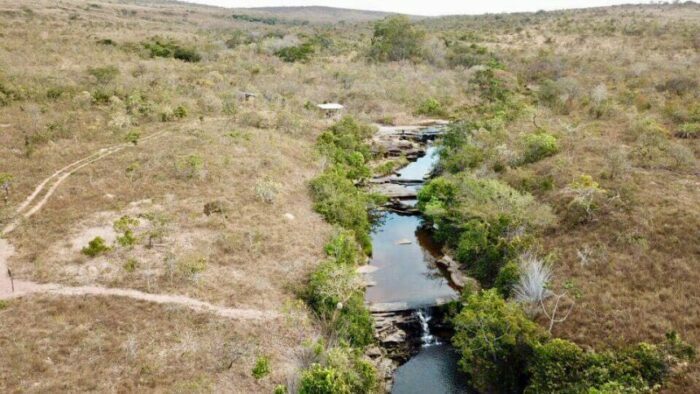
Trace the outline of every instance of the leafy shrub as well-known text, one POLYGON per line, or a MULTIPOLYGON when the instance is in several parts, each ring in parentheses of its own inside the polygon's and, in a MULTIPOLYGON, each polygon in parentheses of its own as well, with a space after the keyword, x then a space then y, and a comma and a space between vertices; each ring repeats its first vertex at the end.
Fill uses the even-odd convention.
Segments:
POLYGON ((686 123, 680 126, 676 135, 681 138, 696 138, 700 137, 700 122, 694 122, 692 123, 686 123))
POLYGON ((509 298, 512 294, 514 288, 519 281, 521 273, 520 272, 520 268, 515 261, 510 261, 500 269, 494 281, 494 286, 504 298, 509 298))
POLYGON ((204 167, 204 161, 202 157, 196 154, 193 154, 186 157, 180 159, 176 162, 175 166, 177 171, 182 177, 187 178, 194 178, 200 175, 204 167))
POLYGON ((574 223, 583 222, 590 220, 601 205, 606 192, 590 175, 582 174, 571 182, 564 190, 564 193, 570 195, 572 198, 567 207, 567 215, 574 223))
POLYGON ((537 132, 539 133, 526 135, 523 139, 524 146, 525 152, 524 150, 523 161, 525 163, 533 163, 553 155, 557 153, 559 149, 556 137, 553 136, 545 132, 537 132))
POLYGON ((97 40, 97 43, 101 45, 110 46, 116 46, 116 42, 114 40, 107 38, 103 39, 101 39, 97 40))
POLYGON ((469 68, 474 66, 481 65, 499 66, 499 62, 495 55, 489 52, 487 48, 473 43, 468 45, 468 44, 461 42, 448 46, 447 61, 451 67, 461 66, 469 68))
POLYGON ((2 190, 3 191, 5 203, 7 203, 9 198, 10 191, 10 187, 14 178, 14 176, 8 173, 0 173, 0 190, 2 190))
POLYGON ((420 104, 416 111, 416 114, 419 115, 433 116, 440 117, 445 116, 446 112, 442 107, 440 102, 433 98, 428 98, 420 104))
POLYGON ((510 98, 511 92, 507 87, 505 81, 497 75, 493 68, 487 68, 485 69, 481 69, 476 72, 470 81, 470 84, 476 87, 478 94, 484 99, 491 102, 507 102, 510 98))
POLYGON ((332 165, 320 176, 311 181, 310 185, 314 201, 314 209, 332 224, 336 224, 346 229, 353 231, 357 240, 366 252, 371 250, 371 243, 369 233, 371 227, 368 211, 378 199, 354 185, 356 181, 366 179, 371 173, 365 161, 371 156, 370 148, 364 141, 373 133, 373 128, 359 123, 350 117, 345 117, 319 136, 317 144, 321 152, 330 159, 332 165))
POLYGON ((276 386, 273 392, 275 394, 285 394, 289 391, 287 391, 287 387, 284 385, 281 384, 276 386))
POLYGON ((131 217, 127 215, 124 215, 114 223, 113 228, 123 235, 117 236, 117 241, 118 244, 124 247, 128 247, 134 245, 138 239, 134 235, 133 231, 133 227, 138 226, 139 220, 131 217))
POLYGON ((307 42, 297 46, 293 46, 282 48, 274 52, 276 56, 277 56, 286 62, 307 62, 314 53, 314 48, 312 44, 307 42))
POLYGON ((333 164, 341 167, 347 171, 347 175, 350 179, 357 180, 362 180, 370 176, 370 172, 366 165, 367 160, 371 159, 371 153, 370 148, 366 141, 375 132, 371 126, 357 122, 353 117, 346 116, 332 126, 326 131, 319 136, 317 143, 321 152, 332 160, 333 164))
POLYGON ((406 16, 393 16, 375 23, 369 54, 370 59, 381 62, 407 60, 419 60, 423 55, 421 48, 425 37, 424 31, 414 26, 406 16))
POLYGON ((525 393, 543 393, 547 392, 572 393, 587 392, 588 388, 594 385, 586 381, 590 360, 580 347, 573 343, 562 339, 554 339, 544 344, 536 346, 529 368, 531 379, 525 393))
POLYGON ((345 230, 341 230, 325 245, 324 249, 329 258, 334 259, 337 264, 355 266, 360 264, 361 258, 360 254, 361 250, 359 246, 355 240, 354 235, 351 231, 345 230))
POLYGON ((592 393, 650 392, 661 384, 670 373, 671 367, 681 361, 688 361, 694 358, 692 347, 681 341, 675 333, 669 333, 665 342, 658 345, 642 343, 617 351, 611 350, 599 353, 585 352, 576 345, 566 340, 556 339, 536 346, 532 359, 528 368, 531 375, 531 381, 525 392, 530 393, 556 392, 565 393, 587 392, 592 393))
POLYGON ((462 310, 453 320, 456 333, 452 340, 454 345, 461 354, 460 367, 467 375, 471 385, 483 392, 521 392, 527 384, 529 379, 527 367, 535 346, 547 337, 538 324, 528 319, 517 305, 506 301, 493 289, 469 295, 462 310))
POLYGON ((9 302, 5 300, 0 300, 0 310, 6 309, 9 305, 9 302))
POLYGON ((135 272, 139 265, 138 261, 134 259, 129 259, 123 264, 123 268, 126 272, 131 273, 135 272))
POLYGON ((314 199, 314 209, 324 217, 329 223, 338 225, 354 232, 356 238, 366 252, 371 250, 371 241, 369 235, 371 227, 368 210, 373 206, 374 200, 365 192, 357 188, 353 182, 340 170, 326 172, 311 182, 311 188, 314 199))
POLYGON ((188 113, 187 108, 182 105, 178 105, 173 111, 173 115, 175 118, 182 119, 186 117, 187 117, 188 113))
POLYGON ((96 79, 99 84, 106 84, 114 80, 119 74, 119 69, 115 66, 108 66, 92 68, 88 68, 88 74, 92 76, 96 79))
POLYGON ((89 241, 89 245, 81 249, 81 252, 87 256, 94 257, 100 254, 105 253, 112 249, 107 245, 105 240, 101 237, 97 236, 93 240, 89 241))
POLYGON ((61 97, 64 93, 65 89, 61 87, 49 87, 46 92, 46 96, 48 99, 55 100, 61 97))
POLYGON ((369 361, 365 359, 360 351, 346 347, 337 347, 329 350, 324 354, 320 354, 321 362, 314 363, 306 370, 302 374, 299 391, 300 394, 364 394, 374 392, 377 385, 376 370, 369 361))
MULTIPOLYGON (((536 202, 532 196, 526 193, 521 193, 502 182, 494 179, 478 179, 468 174, 462 174, 442 176, 431 181, 418 192, 418 206, 438 227, 437 236, 453 246, 458 244, 462 232, 467 230, 479 232, 476 228, 480 226, 488 227, 493 226, 510 233, 517 234, 519 228, 533 229, 549 226, 555 219, 549 207, 536 202), (482 221, 483 225, 477 223, 482 221)), ((495 230, 486 228, 490 234, 495 230)))
POLYGON ((343 379, 339 371, 332 367, 323 367, 318 364, 313 364, 311 367, 303 372, 301 378, 299 392, 301 394, 338 394, 351 393, 346 383, 343 379))
POLYGON ((393 173, 398 169, 408 164, 408 161, 405 156, 401 156, 399 159, 393 160, 389 160, 375 167, 373 170, 374 175, 379 176, 385 176, 389 175, 393 173))
MULTIPOLYGON (((509 239, 508 235, 511 225, 506 217, 502 216, 498 221, 487 222, 480 220, 471 220, 463 225, 456 251, 456 256, 459 262, 465 265, 469 274, 479 281, 483 286, 490 287, 494 285, 505 265, 519 253, 529 241, 528 239, 509 239)), ((507 278, 503 276, 502 280, 507 278)))
POLYGON ((262 179, 257 181, 254 188, 256 197, 261 201, 271 205, 274 201, 280 188, 280 184, 270 179, 262 179))
POLYGON ((189 62, 197 62, 201 60, 201 55, 191 48, 184 48, 172 41, 162 41, 157 39, 150 42, 146 42, 143 44, 144 48, 148 50, 151 57, 156 57, 173 58, 189 62))
POLYGON ((371 315, 364 305, 364 297, 362 280, 355 271, 356 266, 342 265, 334 260, 328 260, 320 265, 311 276, 307 290, 307 302, 318 314, 320 318, 328 323, 341 338, 354 346, 364 347, 373 341, 373 321, 371 315))
POLYGON ((256 361, 255 365, 252 370, 252 374, 255 379, 259 379, 263 378, 268 375, 271 371, 270 365, 268 357, 260 356, 256 361))
POLYGON ((685 77, 674 77, 657 86, 657 90, 664 92, 669 92, 681 96, 698 90, 698 83, 696 79, 685 77))
POLYGON ((186 48, 176 47, 173 53, 173 58, 187 62, 193 63, 201 61, 201 55, 191 48, 186 48))
POLYGON ((130 143, 134 145, 137 145, 140 137, 140 133, 136 130, 130 130, 125 136, 124 140, 126 141, 124 142, 130 143))
POLYGON ((207 266, 207 259, 203 257, 196 257, 188 256, 190 257, 185 257, 179 260, 177 264, 177 268, 181 275, 188 278, 193 277, 205 271, 207 266))

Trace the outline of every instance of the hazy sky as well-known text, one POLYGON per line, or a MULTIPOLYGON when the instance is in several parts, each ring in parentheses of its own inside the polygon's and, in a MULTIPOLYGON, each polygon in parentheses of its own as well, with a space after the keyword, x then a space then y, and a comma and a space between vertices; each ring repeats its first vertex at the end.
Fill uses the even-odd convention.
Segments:
POLYGON ((628 1, 620 0, 541 0, 537 1, 515 0, 385 0, 378 1, 363 0, 186 0, 190 2, 230 7, 298 6, 303 5, 319 5, 335 7, 396 12, 419 15, 472 14, 547 10, 567 8, 579 8, 631 3, 647 3, 652 2, 647 0, 628 1))

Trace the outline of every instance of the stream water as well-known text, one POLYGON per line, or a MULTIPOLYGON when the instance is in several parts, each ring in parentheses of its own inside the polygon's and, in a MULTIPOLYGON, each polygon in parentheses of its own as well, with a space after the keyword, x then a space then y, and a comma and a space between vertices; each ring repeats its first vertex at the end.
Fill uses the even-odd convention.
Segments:
MULTIPOLYGON (((418 323, 420 332, 416 333, 419 337, 420 345, 419 351, 395 371, 392 393, 469 393, 464 375, 459 370, 457 363, 459 358, 449 343, 449 338, 441 338, 437 333, 433 333, 433 307, 440 298, 452 298, 458 293, 434 263, 440 256, 440 248, 422 226, 423 218, 417 214, 386 212, 372 234, 373 255, 370 264, 378 269, 371 274, 373 285, 366 290, 366 301, 371 304, 385 303, 394 304, 405 304, 407 309, 411 310, 418 323)), ((412 162, 397 172, 396 181, 419 181, 428 177, 438 159, 435 148, 429 145, 425 155, 412 162)), ((416 200, 404 200, 404 203, 413 204, 416 200)), ((422 183, 408 187, 420 188, 422 183)))

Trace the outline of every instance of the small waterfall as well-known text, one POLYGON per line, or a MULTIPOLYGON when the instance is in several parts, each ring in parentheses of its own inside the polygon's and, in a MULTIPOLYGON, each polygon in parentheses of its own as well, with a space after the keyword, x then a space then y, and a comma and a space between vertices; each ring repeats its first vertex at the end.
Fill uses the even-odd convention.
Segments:
POLYGON ((415 313, 421 328, 421 342, 423 347, 426 347, 434 345, 440 344, 439 340, 431 334, 430 330, 429 323, 432 318, 431 312, 429 308, 422 308, 415 311, 415 313))

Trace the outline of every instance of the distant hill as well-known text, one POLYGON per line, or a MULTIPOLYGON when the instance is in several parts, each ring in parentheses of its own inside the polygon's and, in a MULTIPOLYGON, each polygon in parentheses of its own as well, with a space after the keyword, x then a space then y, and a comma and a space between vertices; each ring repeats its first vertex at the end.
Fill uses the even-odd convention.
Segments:
MULTIPOLYGON (((315 23, 336 23, 341 21, 352 22, 364 22, 382 19, 391 15, 398 15, 395 13, 350 9, 338 8, 319 6, 298 6, 294 7, 270 7, 240 8, 232 9, 236 14, 252 16, 264 18, 275 18, 287 20, 304 21, 315 23)), ((419 19, 419 16, 411 16, 412 19, 419 19)))

